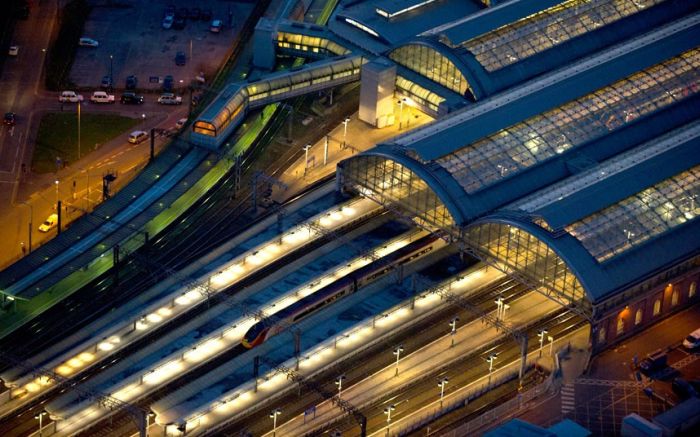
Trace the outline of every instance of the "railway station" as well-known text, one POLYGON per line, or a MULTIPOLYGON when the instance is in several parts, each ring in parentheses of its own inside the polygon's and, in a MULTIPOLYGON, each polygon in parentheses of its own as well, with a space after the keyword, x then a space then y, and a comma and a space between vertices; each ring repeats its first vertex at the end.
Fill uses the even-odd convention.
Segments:
MULTIPOLYGON (((252 75, 227 84, 194 119, 186 132, 129 188, 84 221, 0 274, 3 307, 10 321, 17 305, 41 309, 80 290, 128 257, 157 270, 139 251, 171 226, 188 221, 185 211, 200 199, 187 190, 222 157, 220 173, 240 186, 240 156, 232 152, 282 112, 280 102, 324 94, 332 104, 334 90, 358 83, 353 123, 396 133, 333 164, 333 176, 318 180, 276 207, 269 208, 186 265, 140 291, 129 301, 1 372, 0 418, 41 401, 51 425, 30 435, 90 435, 110 425, 115 432, 148 435, 200 435, 244 431, 252 435, 408 435, 507 387, 517 387, 511 398, 540 390, 534 382, 544 370, 553 378, 560 369, 559 354, 577 347, 592 357, 698 303, 697 286, 700 281, 700 99, 700 4, 680 0, 339 1, 324 24, 283 17, 259 19, 252 35, 252 75), (409 108, 432 121, 412 124, 409 108), (56 390, 82 377, 77 389, 56 390), (193 197, 177 205, 184 193, 193 197)), ((257 172, 252 187, 257 192, 259 179, 281 191, 287 184, 257 172)), ((323 166, 328 160, 328 133, 324 139, 323 166)), ((306 176, 310 143, 301 162, 306 176)))

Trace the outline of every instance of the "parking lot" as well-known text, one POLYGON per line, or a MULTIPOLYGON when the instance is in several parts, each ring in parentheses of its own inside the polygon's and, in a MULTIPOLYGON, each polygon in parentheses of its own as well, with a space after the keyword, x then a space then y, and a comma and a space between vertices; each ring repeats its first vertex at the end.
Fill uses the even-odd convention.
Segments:
POLYGON ((95 5, 85 25, 83 35, 99 42, 99 47, 78 47, 70 76, 71 81, 82 89, 98 89, 103 76, 112 76, 116 90, 124 89, 127 75, 135 75, 138 79, 137 89, 144 91, 159 91, 165 75, 173 75, 175 89, 183 89, 202 71, 208 80, 226 57, 235 39, 236 33, 252 9, 254 3, 212 0, 166 0, 145 2, 138 0, 121 0, 112 7, 95 5), (211 20, 186 18, 184 29, 164 29, 162 25, 166 5, 172 5, 178 10, 195 7, 211 11, 212 20, 221 20, 223 25, 219 33, 210 32, 211 20), (175 59, 178 52, 183 52, 186 58, 185 65, 176 65, 175 59))

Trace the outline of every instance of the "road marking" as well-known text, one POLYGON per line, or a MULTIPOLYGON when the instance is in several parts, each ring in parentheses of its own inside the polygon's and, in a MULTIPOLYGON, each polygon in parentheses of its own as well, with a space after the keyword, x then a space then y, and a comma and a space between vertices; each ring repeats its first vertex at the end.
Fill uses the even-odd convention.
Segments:
POLYGON ((561 411, 564 415, 574 410, 575 408, 575 386, 573 383, 563 384, 561 391, 561 411))

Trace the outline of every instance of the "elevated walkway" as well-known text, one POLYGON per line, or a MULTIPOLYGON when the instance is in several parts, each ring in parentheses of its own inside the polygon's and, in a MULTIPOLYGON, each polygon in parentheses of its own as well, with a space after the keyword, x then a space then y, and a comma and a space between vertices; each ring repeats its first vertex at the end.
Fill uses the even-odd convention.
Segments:
POLYGON ((305 94, 319 91, 359 80, 361 67, 367 60, 359 55, 337 57, 327 61, 320 61, 287 71, 273 74, 260 81, 248 83, 240 83, 229 85, 203 112, 193 125, 192 140, 195 144, 216 151, 241 122, 249 110, 305 94))

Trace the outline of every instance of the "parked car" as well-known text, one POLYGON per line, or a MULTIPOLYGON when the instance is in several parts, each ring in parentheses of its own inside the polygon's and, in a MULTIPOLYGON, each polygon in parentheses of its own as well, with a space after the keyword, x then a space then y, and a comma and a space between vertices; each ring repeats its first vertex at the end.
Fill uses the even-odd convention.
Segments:
POLYGON ((174 20, 173 27, 174 29, 181 30, 185 28, 185 24, 186 22, 184 17, 178 17, 176 16, 174 20))
POLYGON ((187 121, 187 118, 180 118, 175 124, 175 130, 179 130, 183 128, 187 121))
POLYGON ((133 75, 131 75, 126 78, 126 89, 128 90, 132 90, 136 89, 138 82, 137 77, 133 75))
POLYGON ((114 103, 115 99, 115 96, 104 91, 95 91, 90 98, 90 102, 91 101, 95 103, 114 103))
POLYGON ((164 93, 158 98, 158 102, 159 104, 170 105, 180 105, 182 102, 182 98, 179 96, 177 96, 172 93, 164 93))
POLYGON ((129 134, 128 142, 134 144, 138 144, 148 139, 148 133, 144 131, 138 130, 133 132, 129 134))
POLYGON ((79 41, 79 45, 81 46, 92 47, 98 47, 100 43, 96 40, 91 38, 85 37, 81 37, 79 41))
POLYGON ((163 86, 163 92, 167 93, 172 92, 173 88, 174 80, 172 75, 168 75, 164 77, 163 86))
POLYGON ((210 31, 213 33, 218 33, 221 31, 222 27, 222 21, 217 19, 212 21, 210 27, 210 31))
POLYGON ((17 56, 18 54, 19 47, 15 45, 9 47, 8 54, 10 56, 17 56))
POLYGON ((647 355, 647 357, 642 360, 639 366, 641 371, 646 375, 648 375, 664 368, 667 366, 667 354, 663 350, 659 349, 647 355))
POLYGON ((174 16, 170 16, 168 15, 164 17, 162 21, 162 28, 165 29, 171 29, 173 26, 174 20, 174 16))
POLYGON ((211 20, 213 15, 211 9, 202 9, 200 16, 200 20, 207 22, 211 20))
POLYGON ((5 112, 3 123, 8 126, 14 126, 16 123, 16 114, 12 112, 7 112, 6 114, 5 112))
POLYGON ((48 218, 39 226, 38 230, 45 233, 56 227, 58 223, 58 215, 56 214, 52 214, 48 216, 48 218))
POLYGON ((138 95, 133 92, 126 92, 121 95, 120 102, 123 104, 143 104, 144 102, 144 98, 142 95, 138 95))
POLYGON ((73 91, 62 91, 60 95, 59 96, 59 102, 66 103, 76 103, 82 101, 83 101, 83 95, 77 93, 73 91))
POLYGON ((103 76, 102 80, 101 81, 101 88, 106 88, 104 89, 112 88, 112 80, 110 76, 103 76))
POLYGON ((690 349, 696 349, 694 348, 700 347, 700 328, 694 331, 687 336, 682 343, 685 348, 690 349))
POLYGON ((175 60, 176 65, 180 66, 184 66, 186 63, 186 56, 184 52, 180 51, 176 53, 175 60))

